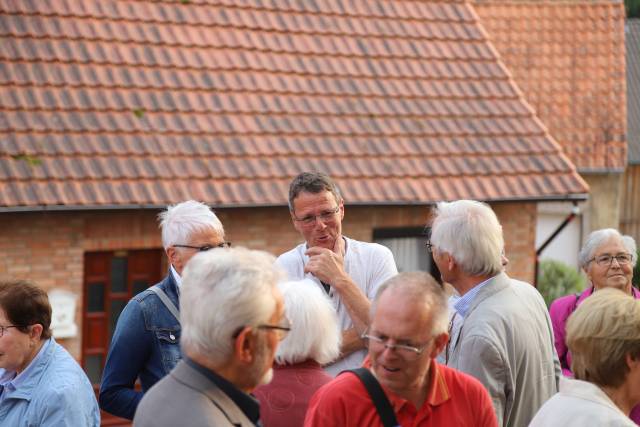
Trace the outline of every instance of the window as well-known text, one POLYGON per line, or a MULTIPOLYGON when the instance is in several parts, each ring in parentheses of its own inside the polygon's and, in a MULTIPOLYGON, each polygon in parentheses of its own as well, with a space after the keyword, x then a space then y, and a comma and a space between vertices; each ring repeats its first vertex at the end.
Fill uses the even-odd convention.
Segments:
POLYGON ((427 240, 427 232, 429 231, 422 227, 403 227, 401 228, 387 228, 374 230, 373 235, 374 242, 381 244, 389 248, 394 256, 396 263, 399 272, 416 271, 423 271, 428 272, 440 282, 440 275, 431 255, 427 250, 425 244, 427 240))
MULTIPOLYGON (((119 316, 127 303, 133 296, 160 281, 163 275, 163 251, 158 249, 140 250, 109 252, 94 252, 85 254, 84 271, 82 354, 81 363, 97 394, 110 342, 119 316)), ((103 418, 102 425, 120 425, 115 417, 102 412, 103 418)))

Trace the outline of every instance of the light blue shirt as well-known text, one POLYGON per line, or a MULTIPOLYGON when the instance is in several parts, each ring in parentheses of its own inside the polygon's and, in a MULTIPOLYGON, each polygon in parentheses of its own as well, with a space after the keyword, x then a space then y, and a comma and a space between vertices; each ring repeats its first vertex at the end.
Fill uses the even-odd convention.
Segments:
POLYGON ((454 307, 456 311, 463 318, 465 318, 472 303, 476 296, 479 292, 483 286, 484 286, 494 278, 492 277, 480 283, 463 295, 455 302, 454 307))
POLYGON ((0 384, 4 385, 0 406, 0 425, 16 427, 38 426, 43 427, 74 427, 79 426, 100 427, 100 415, 94 391, 83 370, 65 349, 50 338, 45 343, 37 355, 19 376, 0 368, 0 384))
POLYGON ((15 372, 2 369, 0 371, 4 372, 2 376, 0 376, 0 388, 1 392, 0 397, 0 406, 7 395, 12 392, 20 388, 21 384, 25 383, 37 368, 39 361, 45 356, 43 356, 51 344, 51 340, 46 340, 36 356, 31 362, 25 370, 16 376, 15 372))

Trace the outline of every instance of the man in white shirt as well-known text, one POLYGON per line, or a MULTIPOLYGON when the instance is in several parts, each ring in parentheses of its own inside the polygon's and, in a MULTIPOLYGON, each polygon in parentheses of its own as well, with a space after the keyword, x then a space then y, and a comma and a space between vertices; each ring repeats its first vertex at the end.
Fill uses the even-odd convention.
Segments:
POLYGON ((375 297, 378 287, 389 278, 397 274, 397 269, 391 251, 387 248, 378 244, 358 241, 343 236, 341 225, 344 214, 344 204, 339 189, 329 176, 321 173, 304 172, 300 174, 291 182, 289 192, 289 207, 293 224, 306 241, 277 258, 277 264, 285 270, 291 280, 309 278, 328 294, 336 308, 343 333, 340 359, 325 368, 332 376, 344 370, 360 366, 366 354, 363 342, 360 337, 369 324, 370 301, 375 297))

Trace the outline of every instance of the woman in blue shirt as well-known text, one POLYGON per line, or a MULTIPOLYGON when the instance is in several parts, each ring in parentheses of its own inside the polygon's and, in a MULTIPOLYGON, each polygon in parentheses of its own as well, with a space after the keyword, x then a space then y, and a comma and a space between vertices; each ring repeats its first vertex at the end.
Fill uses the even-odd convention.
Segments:
POLYGON ((100 426, 100 416, 95 394, 89 381, 82 369, 66 350, 55 341, 51 334, 51 307, 46 293, 35 285, 25 282, 16 281, 12 282, 0 282, 0 425, 15 426, 100 426))

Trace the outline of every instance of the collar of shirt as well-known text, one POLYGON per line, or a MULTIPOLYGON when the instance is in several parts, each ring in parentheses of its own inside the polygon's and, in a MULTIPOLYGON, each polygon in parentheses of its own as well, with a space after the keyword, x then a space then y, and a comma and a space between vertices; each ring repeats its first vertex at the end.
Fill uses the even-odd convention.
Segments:
MULTIPOLYGON (((450 399, 451 396, 446 383, 439 368, 439 365, 435 359, 432 359, 430 363, 429 374, 430 374, 429 383, 427 387, 427 394, 423 405, 438 406, 450 399)), ((385 390, 386 394, 396 413, 399 413, 405 405, 410 405, 415 411, 420 409, 415 407, 413 403, 401 397, 386 389, 385 390)), ((371 369, 371 362, 368 355, 363 362, 362 366, 371 369)))
POLYGON ((258 401, 248 394, 243 392, 235 386, 233 384, 209 369, 199 364, 186 356, 183 356, 184 361, 191 367, 203 375, 210 380, 236 404, 252 423, 258 425, 260 418, 259 404, 258 401))
POLYGON ((170 271, 174 279, 178 293, 180 292, 181 284, 182 280, 180 275, 177 272, 173 266, 174 265, 170 265, 170 271))
POLYGON ((3 393, 0 397, 0 401, 4 400, 8 392, 12 392, 18 390, 27 392, 26 388, 29 388, 29 381, 40 372, 40 361, 44 359, 46 353, 53 339, 51 338, 46 340, 37 354, 24 371, 17 375, 12 371, 0 370, 0 386, 2 386, 3 393))
POLYGON ((455 302, 454 307, 457 313, 464 318, 467 314, 470 308, 472 303, 476 296, 483 287, 495 277, 495 276, 480 283, 463 295, 455 302))

